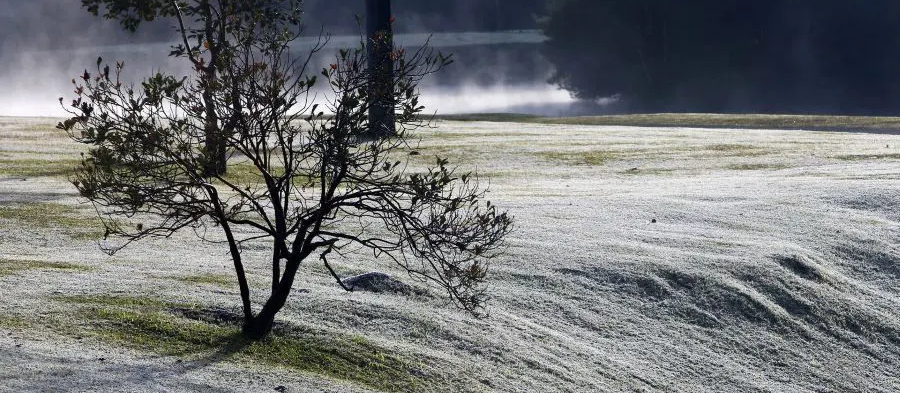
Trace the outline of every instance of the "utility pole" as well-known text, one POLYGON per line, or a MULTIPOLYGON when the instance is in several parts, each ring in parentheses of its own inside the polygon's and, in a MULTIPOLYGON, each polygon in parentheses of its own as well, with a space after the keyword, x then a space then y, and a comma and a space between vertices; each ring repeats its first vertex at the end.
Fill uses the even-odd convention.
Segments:
POLYGON ((369 112, 369 138, 384 138, 395 134, 394 102, 393 97, 394 80, 393 37, 391 0, 366 0, 367 50, 369 77, 369 94, 372 100, 369 112))

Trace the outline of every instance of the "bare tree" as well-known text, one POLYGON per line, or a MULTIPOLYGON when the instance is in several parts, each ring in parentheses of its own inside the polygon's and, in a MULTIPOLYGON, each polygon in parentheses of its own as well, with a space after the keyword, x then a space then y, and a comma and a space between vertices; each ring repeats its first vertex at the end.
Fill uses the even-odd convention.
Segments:
POLYGON ((448 64, 450 60, 424 47, 408 54, 401 50, 391 51, 395 74, 391 91, 397 125, 395 137, 369 139, 369 109, 380 101, 371 96, 365 46, 340 51, 332 65, 312 74, 311 55, 323 47, 324 41, 302 57, 290 52, 290 45, 303 31, 293 18, 278 18, 293 2, 265 1, 267 5, 247 10, 223 29, 234 46, 220 54, 217 77, 211 80, 200 66, 194 75, 179 77, 158 73, 136 86, 123 81, 123 62, 111 68, 98 58, 97 71, 73 80, 76 96, 67 109, 72 117, 57 126, 90 148, 73 180, 81 195, 94 204, 109 234, 125 241, 104 249, 112 253, 136 240, 152 237, 167 237, 180 230, 218 228, 228 246, 239 285, 244 316, 243 334, 254 339, 266 336, 289 295, 302 262, 316 257, 343 287, 341 279, 327 257, 361 248, 394 261, 414 277, 440 286, 457 305, 476 314, 483 307, 487 261, 500 253, 503 238, 511 230, 511 217, 483 200, 486 191, 471 173, 458 173, 445 159, 436 158, 434 167, 417 169, 408 160, 417 153, 410 133, 423 125, 417 87, 422 78, 448 64), (242 244, 266 238, 271 245, 271 286, 267 300, 257 313, 253 308, 242 255, 242 244), (225 147, 230 165, 252 175, 238 176, 206 171, 210 158, 205 152, 209 103, 219 118, 230 124, 229 131, 216 134, 225 147), (324 81, 328 93, 317 96, 313 89, 324 81))

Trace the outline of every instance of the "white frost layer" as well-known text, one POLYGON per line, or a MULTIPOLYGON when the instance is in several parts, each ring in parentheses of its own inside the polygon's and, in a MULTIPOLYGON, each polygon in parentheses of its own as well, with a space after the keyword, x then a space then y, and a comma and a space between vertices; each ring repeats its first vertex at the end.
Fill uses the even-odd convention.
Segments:
MULTIPOLYGON (((297 324, 363 336, 391 349, 443 359, 478 391, 615 391, 780 392, 849 391, 890 392, 900 390, 900 194, 900 137, 891 135, 760 130, 714 130, 443 122, 423 135, 423 158, 437 152, 491 177, 493 202, 510 210, 517 220, 508 255, 493 263, 491 317, 480 322, 445 307, 441 301, 365 293, 344 294, 314 261, 304 266, 297 284, 310 292, 293 294, 280 319, 297 324)), ((33 271, 0 278, 0 315, 22 316, 64 312, 65 304, 47 301, 53 295, 97 294, 148 295, 225 307, 238 306, 236 287, 191 286, 167 277, 205 273, 231 274, 225 249, 198 243, 189 232, 168 242, 141 243, 113 259, 107 259, 89 242, 74 242, 40 230, 21 231, 28 224, 0 221, 0 257, 78 262, 95 268, 86 272, 33 271)), ((50 343, 14 332, 0 341, 0 377, 12 378, 3 388, 79 390, 85 380, 122 381, 173 391, 204 390, 235 365, 217 365, 181 375, 170 370, 173 360, 84 342, 50 343), (122 365, 110 368, 89 360, 103 352, 122 365), (58 370, 67 369, 47 379, 26 370, 58 370)), ((73 203, 71 190, 62 179, 0 183, 0 200, 57 200, 73 203)), ((291 379, 288 371, 249 369, 262 380, 239 380, 233 389, 271 390, 275 381, 299 390, 316 389, 321 381, 291 379)), ((263 247, 248 252, 256 300, 263 301, 268 256, 263 247)), ((349 274, 373 269, 363 258, 333 262, 349 274)), ((396 274, 389 264, 376 269, 396 274)))

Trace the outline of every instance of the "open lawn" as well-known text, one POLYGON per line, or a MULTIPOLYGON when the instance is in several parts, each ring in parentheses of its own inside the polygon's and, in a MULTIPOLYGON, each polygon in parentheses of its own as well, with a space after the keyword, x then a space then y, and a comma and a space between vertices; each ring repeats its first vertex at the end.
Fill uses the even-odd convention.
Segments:
POLYGON ((529 115, 501 113, 489 113, 485 114, 466 114, 440 116, 444 119, 462 121, 491 121, 508 122, 513 121, 544 124, 577 125, 607 125, 653 127, 735 128, 796 130, 794 129, 829 131, 900 132, 900 117, 835 116, 817 115, 773 115, 751 114, 715 114, 675 113, 566 117, 544 117, 529 115))
MULTIPOLYGON (((509 209, 517 221, 506 255, 492 263, 490 317, 480 321, 447 306, 438 291, 405 295, 343 292, 316 261, 305 264, 273 338, 252 344, 237 338, 233 317, 240 299, 225 246, 199 242, 190 230, 165 241, 138 243, 111 258, 98 251, 93 208, 80 202, 65 176, 77 162, 79 149, 53 128, 53 119, 0 118, 0 391, 358 391, 811 392, 834 391, 897 392, 900 385, 900 136, 882 132, 900 127, 900 119, 686 115, 549 119, 521 116, 487 115, 436 121, 434 128, 422 130, 419 163, 439 154, 490 179, 492 202, 509 209), (882 133, 776 130, 771 128, 841 129, 882 133)), ((269 255, 264 244, 248 250, 251 285, 260 292, 267 287, 269 255)), ((349 275, 373 269, 367 255, 332 260, 340 272, 349 275)), ((391 264, 378 262, 376 270, 397 274, 391 264)), ((398 277, 422 289, 428 289, 404 276, 398 277)))

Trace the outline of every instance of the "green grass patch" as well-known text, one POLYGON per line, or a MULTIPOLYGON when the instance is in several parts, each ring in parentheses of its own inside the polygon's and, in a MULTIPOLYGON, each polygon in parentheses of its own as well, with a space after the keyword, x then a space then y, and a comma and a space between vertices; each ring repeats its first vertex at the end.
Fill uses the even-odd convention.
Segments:
POLYGON ((497 122, 523 122, 540 120, 542 117, 533 115, 510 113, 478 113, 474 114, 439 115, 435 118, 445 120, 474 122, 478 121, 497 122))
POLYGON ((900 159, 900 153, 887 153, 883 154, 857 154, 841 155, 832 157, 839 160, 850 161, 880 160, 895 160, 900 159))
POLYGON ((48 229, 65 229, 67 234, 72 238, 78 240, 97 240, 103 238, 104 232, 101 221, 95 216, 90 216, 77 207, 54 203, 39 202, 41 203, 0 203, 0 219, 13 220, 33 228, 48 229))
POLYGON ((246 184, 255 185, 264 183, 262 175, 256 167, 251 162, 242 162, 240 163, 230 163, 227 168, 227 171, 225 175, 225 179, 234 184, 238 184, 242 185, 246 184))
POLYGON ((472 139, 477 141, 480 143, 485 142, 480 138, 504 138, 502 143, 510 143, 509 138, 532 137, 537 137, 541 136, 540 134, 511 132, 460 132, 437 131, 423 135, 423 140, 457 140, 472 139))
POLYGON ((790 168, 790 165, 778 164, 733 164, 731 165, 727 165, 725 168, 729 170, 742 171, 748 171, 771 170, 777 170, 790 168))
POLYGON ((547 160, 563 162, 572 165, 602 166, 606 163, 619 157, 617 153, 605 151, 584 151, 578 152, 556 151, 550 152, 539 152, 538 156, 547 160))
POLYGON ((423 391, 438 383, 429 379, 419 369, 422 365, 408 357, 375 344, 363 337, 354 335, 343 335, 286 325, 277 325, 270 337, 260 341, 248 341, 243 339, 236 324, 224 322, 217 323, 205 318, 187 316, 204 312, 200 305, 172 303, 149 298, 98 296, 57 297, 57 300, 80 305, 75 317, 80 321, 79 331, 72 333, 84 335, 166 355, 196 358, 226 359, 239 363, 251 362, 277 366, 359 384, 382 391, 423 391))
POLYGON ((0 128, 3 132, 0 135, 0 140, 39 140, 43 141, 49 138, 68 140, 68 136, 66 132, 56 128, 56 123, 44 123, 22 122, 4 122, 0 121, 0 128))
POLYGON ((23 318, 8 316, 0 315, 0 329, 18 331, 23 331, 28 330, 32 326, 31 322, 23 318))
POLYGON ((460 169, 464 172, 467 166, 479 159, 479 153, 473 150, 473 146, 440 144, 442 145, 423 146, 416 150, 416 154, 411 155, 407 152, 400 152, 394 160, 399 160, 407 163, 412 166, 417 166, 434 167, 438 157, 448 160, 451 167, 461 165, 460 169))
POLYGON ((91 268, 84 266, 70 263, 60 262, 54 262, 30 260, 16 260, 0 259, 0 277, 14 274, 25 271, 34 270, 52 270, 75 271, 87 271, 91 268))
POLYGON ((703 155, 702 151, 709 151, 723 154, 724 155, 734 157, 756 157, 765 155, 771 153, 768 151, 752 145, 738 144, 715 144, 701 147, 696 149, 698 155, 703 155))
POLYGON ((54 299, 80 305, 99 305, 115 307, 120 307, 132 309, 163 309, 168 306, 172 305, 177 306, 188 306, 188 304, 176 304, 163 301, 158 299, 146 297, 127 297, 104 295, 78 295, 74 296, 59 296, 54 299))
POLYGON ((530 123, 572 125, 600 125, 654 127, 738 128, 757 129, 802 129, 827 131, 856 130, 900 130, 900 117, 840 116, 816 115, 785 115, 674 113, 619 115, 571 117, 543 117, 524 114, 500 113, 486 113, 482 114, 470 114, 437 116, 441 119, 459 121, 526 122, 530 123))
POLYGON ((900 117, 835 116, 815 115, 772 115, 750 114, 694 114, 665 113, 659 114, 618 115, 559 118, 524 118, 518 121, 524 121, 548 124, 595 125, 610 125, 656 127, 742 128, 761 129, 795 129, 826 130, 877 130, 900 129, 900 117))
MULTIPOLYGON (((224 178, 233 184, 238 185, 264 186, 264 178, 259 170, 252 162, 246 161, 234 162, 229 163, 224 178)), ((304 187, 310 184, 310 177, 303 175, 295 175, 293 181, 294 187, 304 187)), ((272 175, 280 176, 283 171, 277 171, 272 175)))
POLYGON ((415 362, 376 345, 361 336, 350 336, 336 337, 310 331, 287 335, 278 333, 263 341, 251 343, 245 350, 245 355, 254 360, 328 376, 332 378, 354 382, 383 391, 425 391, 430 384, 428 380, 417 375, 417 368, 415 362))
POLYGON ((623 172, 623 174, 628 175, 634 176, 649 175, 665 175, 670 174, 676 171, 675 169, 653 168, 641 168, 631 168, 623 172))
POLYGON ((755 149, 753 146, 737 144, 716 144, 714 145, 710 145, 705 147, 706 150, 729 152, 742 151, 755 149))
POLYGON ((80 165, 80 160, 52 160, 30 159, 0 159, 0 176, 7 177, 20 177, 24 178, 39 177, 67 177, 75 173, 76 168, 80 165))
POLYGON ((234 280, 229 276, 218 274, 211 274, 205 274, 186 276, 179 276, 167 277, 169 278, 178 281, 190 284, 203 285, 213 285, 221 287, 226 287, 234 284, 234 280))
POLYGON ((83 310, 81 315, 92 320, 96 325, 98 335, 116 342, 166 355, 179 356, 197 355, 216 350, 221 344, 236 340, 239 332, 235 329, 228 329, 198 321, 192 321, 185 318, 177 318, 168 313, 162 311, 140 310, 136 311, 102 306, 100 307, 89 307, 83 310))

